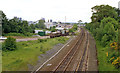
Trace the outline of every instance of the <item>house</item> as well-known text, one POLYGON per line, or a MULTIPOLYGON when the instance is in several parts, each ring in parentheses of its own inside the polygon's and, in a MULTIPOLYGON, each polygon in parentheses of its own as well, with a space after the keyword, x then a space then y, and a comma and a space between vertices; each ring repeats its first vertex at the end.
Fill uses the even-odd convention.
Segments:
POLYGON ((45 25, 47 29, 50 29, 50 27, 56 26, 56 23, 52 22, 45 22, 45 25))
POLYGON ((52 32, 50 31, 45 31, 45 34, 50 34, 52 32))
POLYGON ((66 25, 65 29, 67 29, 67 30, 72 28, 74 26, 72 25, 66 25))
POLYGON ((35 30, 35 33, 42 32, 44 31, 42 30, 35 30))
POLYGON ((65 29, 62 27, 56 27, 55 29, 59 30, 60 31, 65 29))

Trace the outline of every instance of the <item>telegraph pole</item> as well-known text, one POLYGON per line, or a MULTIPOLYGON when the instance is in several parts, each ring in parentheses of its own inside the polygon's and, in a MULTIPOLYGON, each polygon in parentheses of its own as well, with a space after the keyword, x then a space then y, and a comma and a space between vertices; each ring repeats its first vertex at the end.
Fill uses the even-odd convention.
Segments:
POLYGON ((66 23, 66 15, 65 17, 65 25, 66 23))
POLYGON ((64 23, 66 29, 66 15, 65 17, 65 22, 64 23))

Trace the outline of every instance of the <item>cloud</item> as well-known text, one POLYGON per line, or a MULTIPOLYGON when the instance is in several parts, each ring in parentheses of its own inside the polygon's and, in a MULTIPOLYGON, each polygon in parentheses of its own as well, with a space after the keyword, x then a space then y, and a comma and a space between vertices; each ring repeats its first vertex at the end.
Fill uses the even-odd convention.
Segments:
POLYGON ((22 18, 30 21, 30 20, 34 21, 38 20, 42 17, 46 18, 46 22, 48 18, 49 19, 53 19, 53 21, 63 21, 63 23, 65 19, 65 15, 67 17, 67 21, 70 22, 76 22, 80 19, 84 22, 90 22, 91 20, 90 18, 92 14, 91 11, 91 7, 96 6, 94 5, 108 4, 114 7, 118 7, 118 1, 120 0, 1 0, 0 3, 0 10, 4 11, 4 12, 7 16, 9 18, 13 18, 15 16, 22 17, 22 18))

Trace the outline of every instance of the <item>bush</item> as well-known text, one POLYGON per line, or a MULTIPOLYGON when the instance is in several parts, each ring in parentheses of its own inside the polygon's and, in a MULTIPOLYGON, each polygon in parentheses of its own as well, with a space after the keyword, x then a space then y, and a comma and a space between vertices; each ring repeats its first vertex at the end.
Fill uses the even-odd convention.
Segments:
POLYGON ((46 39, 38 39, 39 42, 46 42, 48 40, 46 39))
POLYGON ((69 29, 69 33, 70 31, 71 33, 75 31, 73 29, 69 29))
POLYGON ((34 34, 27 32, 26 33, 25 31, 24 36, 32 36, 34 34))
POLYGON ((59 41, 59 42, 64 44, 67 39, 68 38, 62 37, 60 37, 56 39, 59 41))
POLYGON ((102 39, 101 43, 104 48, 108 43, 109 41, 108 35, 105 34, 102 38, 102 39))
POLYGON ((45 49, 44 51, 42 44, 40 47, 40 52, 45 53, 45 49))
POLYGON ((16 43, 16 39, 12 38, 13 37, 8 37, 5 41, 4 45, 5 43, 3 50, 7 50, 12 51, 16 49, 17 49, 16 43))

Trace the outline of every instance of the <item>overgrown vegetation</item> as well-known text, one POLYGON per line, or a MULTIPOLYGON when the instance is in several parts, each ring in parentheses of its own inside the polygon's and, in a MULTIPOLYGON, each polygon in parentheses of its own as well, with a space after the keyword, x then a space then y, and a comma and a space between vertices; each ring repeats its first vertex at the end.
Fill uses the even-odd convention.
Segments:
POLYGON ((46 42, 48 40, 46 39, 38 39, 38 42, 46 42))
POLYGON ((41 29, 45 29, 44 21, 45 22, 44 20, 39 20, 39 21, 35 26, 36 28, 41 29))
POLYGON ((116 68, 120 70, 119 67, 120 67, 120 56, 119 56, 119 52, 118 51, 120 51, 118 50, 118 43, 117 42, 114 42, 110 44, 110 48, 109 51, 112 51, 112 53, 110 53, 108 52, 108 55, 107 55, 108 56, 108 59, 109 61, 108 62, 112 63, 112 65, 114 65, 115 67, 116 68), (109 55, 109 56, 108 56, 109 55))
POLYGON ((5 41, 2 49, 4 50, 2 51, 12 51, 17 49, 16 43, 16 39, 12 38, 13 37, 8 37, 5 41))
MULTIPOLYGON (((99 5, 101 6, 96 6, 92 7, 92 11, 93 13, 91 18, 92 22, 87 24, 86 24, 85 28, 89 30, 93 35, 97 42, 98 40, 99 44, 99 47, 97 47, 98 49, 98 53, 99 57, 98 55, 99 65, 99 70, 105 71, 103 70, 108 70, 112 69, 110 67, 106 67, 105 65, 105 67, 109 69, 107 69, 101 68, 103 64, 108 65, 106 66, 111 66, 112 63, 116 69, 120 69, 120 59, 119 59, 120 57, 118 55, 118 50, 119 48, 118 48, 117 47, 119 46, 115 46, 114 51, 112 48, 111 50, 110 44, 117 43, 118 43, 118 30, 119 24, 118 22, 120 19, 118 16, 118 14, 119 10, 116 8, 112 7, 108 5, 99 5), (109 63, 106 63, 108 64, 103 63, 103 61, 99 59, 103 59, 102 58, 109 63), (107 57, 103 58, 105 56, 101 55, 104 54, 106 53, 107 57), (104 51, 101 51, 101 49, 104 50, 104 51), (115 49, 117 48, 118 49, 117 50, 115 50, 115 49), (112 60, 110 63, 111 58, 112 60), (105 50, 106 52, 104 52, 105 50), (100 47, 101 45, 101 48, 100 47), (112 59, 113 58, 115 59, 112 59)), ((114 69, 113 67, 112 70, 114 69)))
POLYGON ((114 53, 115 52, 111 52, 109 47, 105 47, 101 46, 102 45, 98 42, 100 41, 96 41, 97 52, 98 54, 97 53, 98 58, 98 62, 99 66, 98 64, 99 72, 100 73, 110 73, 106 71, 112 71, 110 72, 117 71, 119 71, 113 66, 115 65, 113 65, 108 61, 111 59, 107 58, 111 56, 109 55, 114 53), (109 52, 109 53, 108 54, 108 52, 109 52))
POLYGON ((50 26, 50 31, 53 32, 57 31, 56 30, 55 28, 57 28, 55 26, 51 27, 50 26))
MULTIPOLYGON (((41 53, 42 54, 49 50, 53 48, 53 46, 59 43, 63 43, 63 44, 70 38, 62 37, 56 37, 58 38, 47 39, 43 39, 39 40, 41 39, 34 41, 30 41, 18 42, 16 43, 17 47, 17 49, 13 51, 3 51, 2 54, 2 67, 3 71, 20 71, 18 70, 24 71, 28 70, 28 64, 35 66, 36 65, 38 60, 38 55, 39 57, 41 53)), ((5 44, 4 42, 3 45, 5 44)))
POLYGON ((68 32, 75 32, 76 31, 78 27, 77 28, 77 24, 74 24, 72 28, 68 30, 70 31, 68 32))

